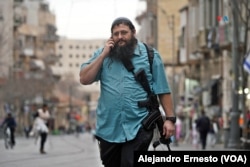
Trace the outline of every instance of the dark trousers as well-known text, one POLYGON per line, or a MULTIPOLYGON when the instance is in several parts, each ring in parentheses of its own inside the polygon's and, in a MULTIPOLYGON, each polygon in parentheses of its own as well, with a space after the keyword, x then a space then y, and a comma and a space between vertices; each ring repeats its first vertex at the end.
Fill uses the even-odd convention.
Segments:
POLYGON ((40 133, 41 140, 40 147, 40 151, 44 151, 44 147, 47 137, 47 133, 43 132, 40 133))
POLYGON ((111 143, 97 137, 99 141, 100 154, 102 162, 105 167, 133 167, 134 155, 134 151, 147 151, 153 137, 153 130, 149 131, 147 131, 142 128, 138 131, 136 138, 132 140, 122 143, 111 143))
POLYGON ((11 127, 10 130, 10 140, 12 145, 14 146, 15 144, 15 128, 11 127))
POLYGON ((208 132, 206 131, 201 131, 200 134, 200 140, 202 148, 202 149, 206 149, 207 136, 208 132))

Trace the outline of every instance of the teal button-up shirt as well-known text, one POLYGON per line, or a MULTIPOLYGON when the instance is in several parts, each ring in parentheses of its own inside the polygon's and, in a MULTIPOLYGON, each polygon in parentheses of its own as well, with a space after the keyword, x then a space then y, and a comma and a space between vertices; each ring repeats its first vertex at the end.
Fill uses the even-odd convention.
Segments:
MULTIPOLYGON (((105 58, 101 68, 97 76, 96 77, 96 81, 100 81, 101 85, 101 90, 96 111, 96 135, 101 138, 107 141, 111 142, 120 143, 134 139, 140 127, 142 126, 141 123, 148 113, 147 108, 139 108, 137 104, 138 101, 146 100, 147 94, 140 84, 135 79, 132 73, 127 71, 121 62, 112 60, 108 57, 105 58)), ((144 69, 147 75, 151 89, 155 94, 170 93, 170 89, 168 84, 167 77, 165 74, 164 67, 159 54, 156 50, 154 50, 153 71, 151 75, 149 62, 147 52, 145 46, 139 41, 134 53, 132 60, 133 64, 135 68, 134 72, 137 72, 140 68, 144 69)), ((87 62, 82 64, 81 68, 94 61, 101 53, 103 49, 98 49, 94 54, 91 59, 87 62)))

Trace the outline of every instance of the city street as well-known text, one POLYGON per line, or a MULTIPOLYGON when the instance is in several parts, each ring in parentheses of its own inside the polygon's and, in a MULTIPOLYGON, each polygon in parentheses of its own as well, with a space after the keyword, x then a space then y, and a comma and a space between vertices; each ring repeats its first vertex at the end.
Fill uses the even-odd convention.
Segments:
POLYGON ((34 138, 27 139, 23 137, 18 137, 16 140, 16 147, 12 150, 6 150, 4 146, 3 139, 0 139, 0 166, 3 167, 102 167, 99 157, 97 142, 93 142, 91 135, 86 133, 81 135, 78 137, 71 135, 49 136, 45 149, 48 153, 42 156, 39 152, 39 140, 36 145, 34 138))
MULTIPOLYGON (((0 166, 3 167, 102 167, 99 157, 99 153, 97 143, 93 141, 92 135, 88 133, 84 133, 77 137, 74 135, 62 135, 54 136, 50 135, 46 144, 46 148, 47 154, 43 155, 39 154, 39 143, 35 144, 34 138, 27 139, 23 137, 17 137, 16 141, 17 143, 16 147, 12 150, 6 150, 4 147, 3 139, 0 139, 0 166)), ((178 146, 174 146, 171 143, 171 150, 194 150, 191 144, 181 144, 178 146)), ((224 150, 223 146, 224 145, 220 144, 213 148, 209 147, 208 146, 207 150, 224 150)), ((166 146, 162 145, 157 146, 157 150, 167 150, 166 146)), ((153 150, 152 146, 150 146, 150 150, 153 150)))

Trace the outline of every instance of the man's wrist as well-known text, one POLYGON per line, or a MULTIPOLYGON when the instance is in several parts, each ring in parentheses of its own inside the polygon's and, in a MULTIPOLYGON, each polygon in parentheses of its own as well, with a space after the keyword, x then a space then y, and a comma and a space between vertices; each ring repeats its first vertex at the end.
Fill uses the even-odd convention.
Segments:
POLYGON ((170 116, 172 117, 167 117, 166 116, 165 121, 171 121, 174 125, 176 122, 176 117, 174 116, 170 116))

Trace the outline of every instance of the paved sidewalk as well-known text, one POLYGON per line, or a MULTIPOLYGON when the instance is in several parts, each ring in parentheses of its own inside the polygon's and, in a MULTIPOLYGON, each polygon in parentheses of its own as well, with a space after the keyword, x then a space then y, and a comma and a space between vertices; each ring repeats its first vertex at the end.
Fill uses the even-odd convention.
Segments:
POLYGON ((101 162, 99 156, 99 151, 98 147, 97 142, 94 142, 91 134, 85 133, 77 137, 73 135, 65 135, 55 136, 49 135, 48 140, 45 146, 45 150, 48 153, 42 156, 39 152, 39 143, 35 144, 33 138, 28 139, 21 137, 16 138, 16 145, 14 149, 10 150, 6 150, 4 147, 3 140, 0 139, 0 167, 102 167, 101 162))
MULTIPOLYGON (((97 141, 93 141, 92 135, 88 133, 84 133, 77 137, 73 135, 63 135, 55 136, 49 135, 48 140, 46 144, 46 150, 48 154, 42 156, 39 152, 39 143, 35 144, 33 138, 27 139, 23 137, 19 137, 16 139, 17 145, 13 150, 6 150, 4 147, 3 141, 4 140, 0 139, 0 167, 102 167, 99 155, 99 150, 98 146, 97 141)), ((177 147, 172 143, 170 144, 171 150, 181 150, 185 151, 190 150, 202 150, 194 148, 191 144, 180 143, 177 147)), ((208 146, 206 150, 225 150, 229 151, 230 149, 225 149, 222 144, 218 144, 213 148, 208 146)), ((167 151, 167 147, 161 144, 155 149, 161 151, 167 151)), ((152 143, 149 150, 153 150, 152 143)), ((232 150, 236 149, 231 149, 232 150)))

